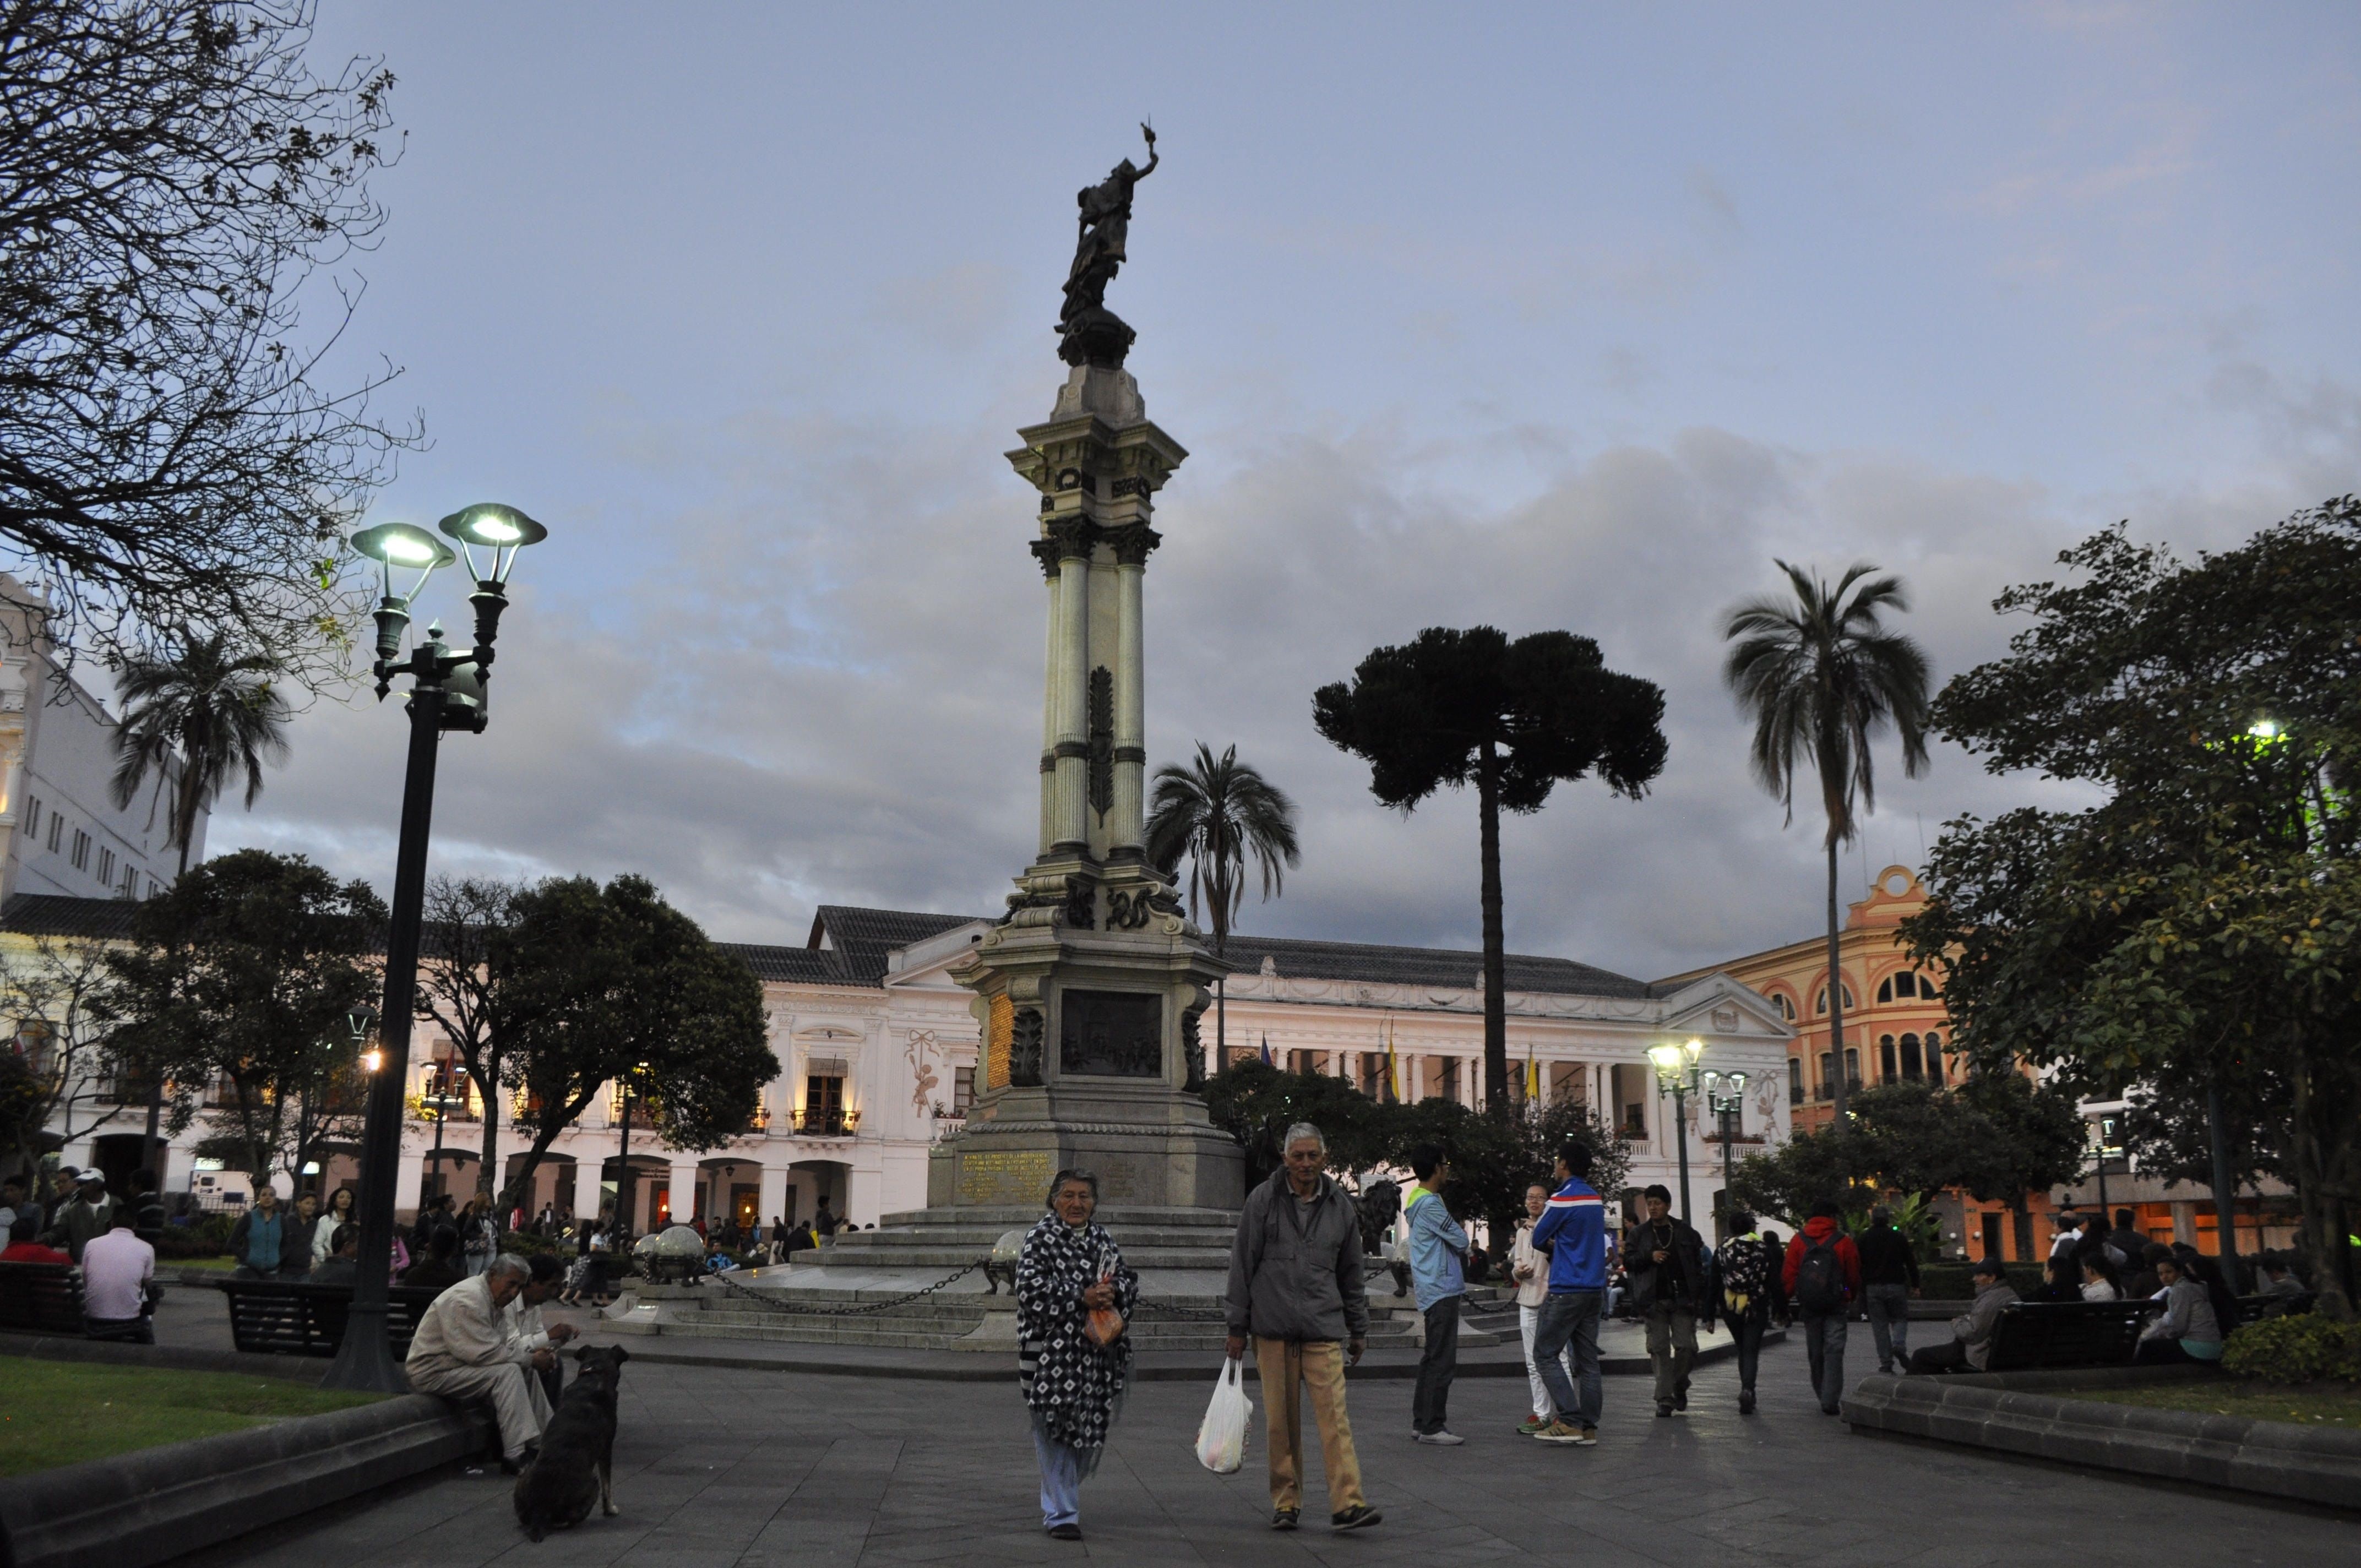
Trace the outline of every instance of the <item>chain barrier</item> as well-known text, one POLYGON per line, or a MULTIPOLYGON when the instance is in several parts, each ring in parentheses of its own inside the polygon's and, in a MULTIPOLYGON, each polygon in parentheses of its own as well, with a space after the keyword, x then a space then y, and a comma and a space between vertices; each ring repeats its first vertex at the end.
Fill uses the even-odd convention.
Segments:
POLYGON ((759 1290, 730 1279, 726 1274, 707 1277, 730 1290, 772 1310, 803 1315, 846 1317, 864 1315, 907 1304, 939 1291, 986 1265, 981 1261, 968 1266, 926 1288, 884 1301, 844 1307, 797 1304, 782 1299, 779 1293, 759 1290))

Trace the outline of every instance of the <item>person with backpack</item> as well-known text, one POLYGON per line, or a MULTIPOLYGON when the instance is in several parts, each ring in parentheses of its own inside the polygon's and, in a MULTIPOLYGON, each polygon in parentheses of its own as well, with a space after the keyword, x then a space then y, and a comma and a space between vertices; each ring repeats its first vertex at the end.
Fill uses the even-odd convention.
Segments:
POLYGON ((1805 1333, 1812 1384, 1824 1414, 1838 1415, 1844 1388, 1843 1364, 1849 1314, 1861 1288, 1860 1256, 1853 1242, 1842 1230, 1839 1207, 1825 1200, 1814 1205, 1801 1232, 1791 1240, 1784 1262, 1783 1283, 1805 1333))
POLYGON ((1756 1232, 1754 1215, 1741 1211, 1727 1215, 1729 1237, 1715 1255, 1713 1299, 1735 1342, 1741 1387, 1738 1406, 1742 1416, 1753 1414, 1756 1407, 1755 1387, 1762 1342, 1773 1315, 1783 1307, 1780 1261, 1773 1243, 1756 1232))
POLYGON ((1891 1209, 1881 1204, 1871 1211, 1868 1227, 1859 1240, 1864 1312, 1871 1326, 1881 1374, 1893 1375, 1898 1363, 1906 1370, 1908 1360, 1909 1299, 1920 1292, 1919 1265, 1907 1237, 1894 1225, 1891 1209))

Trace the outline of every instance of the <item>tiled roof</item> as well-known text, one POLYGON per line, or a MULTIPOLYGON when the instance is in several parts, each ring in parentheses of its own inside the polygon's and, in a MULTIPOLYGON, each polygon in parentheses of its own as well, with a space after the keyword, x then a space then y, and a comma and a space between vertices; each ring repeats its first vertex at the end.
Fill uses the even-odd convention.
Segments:
MULTIPOLYGON (((1256 972, 1268 958, 1279 976, 1461 989, 1479 989, 1483 959, 1480 952, 1284 938, 1264 938, 1232 934, 1224 956, 1235 972, 1256 972)), ((1505 959, 1506 990, 1514 992, 1589 995, 1643 1000, 1664 993, 1647 982, 1565 959, 1510 954, 1505 959)))
POLYGON ((887 970, 887 954, 982 917, 823 905, 818 911, 814 937, 824 931, 830 948, 826 955, 840 960, 839 978, 863 985, 880 985, 887 970))
POLYGON ((843 977, 829 961, 834 955, 807 948, 752 944, 720 942, 715 946, 741 959, 760 980, 817 983, 840 982, 843 977))
POLYGON ((127 940, 135 901, 118 898, 93 898, 19 893, 11 896, 0 912, 0 929, 30 935, 127 940))

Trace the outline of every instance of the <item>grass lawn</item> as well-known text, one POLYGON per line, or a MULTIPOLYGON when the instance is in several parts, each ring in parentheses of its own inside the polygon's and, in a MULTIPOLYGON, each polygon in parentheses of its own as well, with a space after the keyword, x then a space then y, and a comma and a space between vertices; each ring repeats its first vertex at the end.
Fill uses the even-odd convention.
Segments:
POLYGON ((2307 1425, 2326 1425, 2361 1431, 2361 1388, 2331 1384, 2294 1387, 2250 1382, 2213 1384, 2169 1384, 2141 1387, 2077 1390, 2070 1397, 2144 1407, 2307 1425))
POLYGON ((159 1257, 156 1264, 159 1271, 187 1269, 213 1270, 227 1273, 237 1267, 236 1260, 230 1255, 200 1257, 169 1258, 159 1257))
POLYGON ((286 1379, 77 1363, 0 1356, 0 1476, 10 1476, 163 1443, 246 1430, 278 1419, 324 1413, 374 1401, 379 1396, 321 1389, 286 1379))

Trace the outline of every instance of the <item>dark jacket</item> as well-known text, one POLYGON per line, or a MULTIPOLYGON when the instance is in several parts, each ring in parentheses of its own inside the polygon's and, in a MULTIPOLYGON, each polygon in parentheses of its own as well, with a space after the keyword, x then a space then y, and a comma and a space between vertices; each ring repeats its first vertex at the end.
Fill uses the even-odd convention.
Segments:
POLYGON ((1248 1194, 1236 1230, 1224 1305, 1229 1333, 1298 1342, 1329 1342, 1367 1336, 1368 1322, 1357 1212, 1351 1195, 1325 1175, 1308 1212, 1294 1196, 1284 1168, 1248 1194))
POLYGON ((1918 1265, 1906 1237, 1894 1226, 1870 1226, 1857 1241, 1862 1286, 1903 1284, 1916 1289, 1920 1283, 1918 1265))
POLYGON ((1662 1265, 1653 1259, 1662 1236, 1652 1221, 1641 1220, 1626 1234, 1624 1256, 1632 1310, 1643 1312, 1660 1304, 1679 1310, 1701 1313, 1708 1310, 1711 1280, 1700 1235, 1693 1227, 1669 1215, 1661 1223, 1669 1230, 1670 1245, 1664 1248, 1669 1255, 1662 1265))

